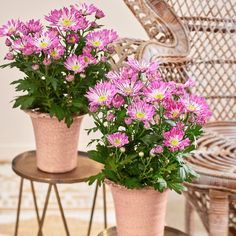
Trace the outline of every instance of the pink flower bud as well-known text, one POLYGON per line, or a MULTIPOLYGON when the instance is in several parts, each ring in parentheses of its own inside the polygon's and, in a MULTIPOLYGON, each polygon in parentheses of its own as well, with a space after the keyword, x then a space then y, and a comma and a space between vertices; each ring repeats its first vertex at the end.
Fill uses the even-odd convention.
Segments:
POLYGON ((144 127, 145 129, 149 129, 150 127, 150 123, 148 122, 144 122, 144 127))
POLYGON ((34 49, 30 47, 26 47, 28 48, 24 48, 22 52, 24 53, 22 54, 27 56, 28 55, 32 55, 34 53, 34 49))
POLYGON ((116 108, 118 108, 122 106, 125 102, 123 97, 119 95, 117 95, 113 98, 112 103, 112 105, 116 108))
POLYGON ((98 19, 105 17, 105 15, 103 11, 99 9, 98 8, 95 14, 95 17, 98 19))
POLYGON ((69 34, 66 39, 67 42, 71 44, 74 44, 78 42, 79 40, 79 38, 77 34, 69 34))
POLYGON ((90 112, 97 112, 98 110, 98 106, 90 106, 89 109, 90 112))
POLYGON ((112 46, 108 46, 107 51, 109 54, 113 54, 115 51, 114 47, 112 46))
POLYGON ((130 125, 132 123, 132 119, 128 117, 126 117, 124 121, 127 125, 130 125))
POLYGON ((111 112, 109 112, 106 118, 107 118, 107 121, 112 121, 115 117, 113 113, 111 112))
POLYGON ((75 79, 74 75, 67 75, 65 78, 66 81, 70 82, 74 80, 75 79))
POLYGON ((8 53, 7 53, 4 59, 7 60, 13 60, 14 58, 14 54, 10 52, 8 53))
POLYGON ((10 45, 11 47, 12 43, 8 37, 5 42, 5 45, 9 47, 10 45))
POLYGON ((90 27, 93 28, 97 28, 98 26, 98 24, 94 21, 90 23, 90 27))
POLYGON ((51 59, 44 58, 46 59, 43 60, 43 64, 46 66, 49 66, 51 63, 51 59))
POLYGON ((158 145, 156 146, 150 150, 150 154, 151 156, 155 156, 155 154, 158 154, 163 152, 163 147, 160 145, 158 145))
POLYGON ((32 69, 36 71, 37 70, 39 69, 39 65, 38 64, 34 64, 33 66, 32 64, 32 69))

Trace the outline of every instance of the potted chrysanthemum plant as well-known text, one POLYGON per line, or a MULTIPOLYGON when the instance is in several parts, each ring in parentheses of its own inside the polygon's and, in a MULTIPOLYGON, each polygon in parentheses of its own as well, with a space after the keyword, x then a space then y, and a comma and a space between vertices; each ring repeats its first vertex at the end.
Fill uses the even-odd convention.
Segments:
POLYGON ((10 49, 4 58, 11 62, 0 67, 15 67, 25 74, 23 78, 12 82, 16 87, 16 90, 21 92, 19 96, 15 99, 14 106, 26 110, 32 120, 35 132, 37 152, 37 165, 41 170, 49 172, 64 172, 69 171, 77 166, 77 147, 80 123, 83 115, 88 112, 88 101, 84 96, 90 86, 94 86, 96 82, 104 79, 104 74, 108 72, 109 68, 107 61, 110 49, 109 44, 117 39, 117 33, 112 30, 100 29, 102 26, 98 22, 104 15, 103 11, 92 5, 85 4, 75 5, 57 10, 53 10, 45 18, 48 22, 48 26, 44 27, 39 20, 31 20, 24 22, 17 20, 10 20, 0 28, 0 37, 6 37, 5 45, 10 49))
POLYGON ((96 126, 89 131, 100 131, 102 135, 101 139, 94 140, 97 144, 96 149, 89 152, 92 159, 105 164, 102 172, 90 178, 90 184, 96 180, 100 182, 106 181, 111 187, 116 209, 118 236, 163 236, 165 211, 168 188, 180 193, 185 189, 183 182, 190 182, 197 174, 185 163, 185 158, 188 153, 195 149, 195 141, 202 132, 202 126, 207 120, 211 114, 204 98, 188 93, 189 87, 193 86, 193 81, 189 80, 184 84, 163 81, 158 72, 158 64, 154 62, 147 63, 143 61, 139 62, 129 57, 125 66, 116 72, 107 73, 108 80, 98 83, 86 93, 90 103, 90 113, 94 119, 96 126))

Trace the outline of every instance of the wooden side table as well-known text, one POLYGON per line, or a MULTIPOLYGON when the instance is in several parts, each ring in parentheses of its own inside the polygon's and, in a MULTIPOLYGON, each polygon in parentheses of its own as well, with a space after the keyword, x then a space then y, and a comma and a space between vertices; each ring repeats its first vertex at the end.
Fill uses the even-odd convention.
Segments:
MULTIPOLYGON (((16 222, 15 229, 15 236, 18 236, 18 231, 20 214, 22 197, 23 190, 24 178, 30 181, 34 204, 36 214, 39 228, 37 236, 43 236, 42 230, 44 222, 49 200, 52 189, 54 189, 59 208, 67 236, 70 235, 64 212, 59 193, 57 186, 57 184, 69 184, 76 183, 85 182, 90 176, 95 175, 101 171, 103 165, 96 162, 88 158, 87 153, 83 152, 78 152, 78 164, 77 168, 69 172, 60 174, 52 174, 40 171, 36 165, 36 151, 29 151, 18 155, 13 159, 12 164, 12 169, 17 175, 21 177, 18 202, 16 222), (47 183, 48 187, 44 205, 42 215, 40 218, 36 194, 34 186, 34 182, 40 182, 47 183)), ((97 183, 95 190, 88 231, 88 236, 90 235, 94 210, 97 195, 98 187, 97 183)), ((104 228, 108 227, 107 226, 106 207, 105 186, 103 186, 104 210, 104 228)))
MULTIPOLYGON (((180 231, 176 229, 166 226, 165 229, 165 231, 164 236, 188 236, 187 234, 180 231)), ((97 235, 99 236, 117 236, 116 227, 112 227, 112 228, 107 229, 102 232, 97 235)))

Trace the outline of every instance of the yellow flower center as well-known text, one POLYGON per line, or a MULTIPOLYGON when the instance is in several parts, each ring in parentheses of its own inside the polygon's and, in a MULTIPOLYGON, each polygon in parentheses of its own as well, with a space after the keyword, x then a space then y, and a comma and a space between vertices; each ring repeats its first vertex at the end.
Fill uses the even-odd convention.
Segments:
POLYGON ((16 29, 14 27, 10 27, 8 30, 8 33, 11 33, 15 32, 16 29))
POLYGON ((93 41, 92 44, 94 47, 99 47, 101 45, 101 41, 100 41, 96 40, 98 41, 93 41))
POLYGON ((176 110, 175 109, 172 113, 172 117, 175 118, 179 115, 179 112, 176 110))
POLYGON ((114 140, 114 142, 116 145, 120 145, 121 144, 121 140, 117 138, 117 139, 114 140))
POLYGON ((130 88, 125 88, 125 93, 130 94, 134 91, 130 88))
POLYGON ((189 104, 188 106, 188 110, 193 111, 197 110, 196 109, 196 106, 193 104, 189 104))
POLYGON ((58 56, 58 52, 54 50, 54 51, 51 52, 51 56, 54 57, 58 56))
POLYGON ((158 92, 154 94, 154 98, 158 100, 162 100, 164 98, 164 94, 160 92, 158 92))
POLYGON ((143 119, 145 117, 145 113, 141 112, 137 112, 136 114, 136 118, 141 119, 143 119))
POLYGON ((88 63, 90 62, 90 58, 85 56, 84 59, 85 62, 88 63))
POLYGON ((177 146, 179 143, 178 139, 174 138, 173 138, 170 143, 171 143, 172 146, 177 146))
POLYGON ((72 21, 72 20, 68 18, 64 18, 62 21, 63 26, 67 26, 65 27, 71 26, 73 22, 72 21))
POLYGON ((44 49, 48 47, 48 43, 46 42, 41 42, 39 46, 41 46, 39 47, 44 49))
POLYGON ((78 65, 73 65, 71 69, 74 71, 78 71, 80 68, 80 66, 78 65))
POLYGON ((103 102, 107 100, 107 96, 103 95, 99 97, 98 100, 99 102, 103 102))

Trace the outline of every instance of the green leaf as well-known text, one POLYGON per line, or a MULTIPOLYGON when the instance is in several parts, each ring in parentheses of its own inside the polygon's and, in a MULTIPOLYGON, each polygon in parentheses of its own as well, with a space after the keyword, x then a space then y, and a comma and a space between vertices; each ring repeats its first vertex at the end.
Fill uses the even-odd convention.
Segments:
POLYGON ((125 179, 124 183, 127 188, 131 189, 136 188, 140 186, 140 183, 138 179, 134 177, 130 178, 125 179))
POLYGON ((27 96, 29 95, 23 95, 25 96, 21 96, 15 99, 15 104, 14 102, 13 108, 19 107, 19 105, 21 109, 25 109, 30 108, 33 103, 35 100, 35 98, 33 97, 27 96))
POLYGON ((56 78, 51 77, 47 77, 48 82, 51 84, 55 92, 56 90, 57 92, 57 86, 58 82, 56 78))
POLYGON ((161 177, 160 176, 157 180, 157 182, 154 186, 154 188, 160 191, 161 192, 165 191, 163 190, 167 188, 167 182, 161 177))
POLYGON ((170 189, 175 191, 176 192, 180 194, 182 194, 182 192, 187 190, 187 188, 180 183, 176 183, 168 182, 167 184, 170 189))
POLYGON ((104 169, 103 172, 106 178, 114 182, 118 182, 119 180, 115 171, 108 169, 104 169))
POLYGON ((176 126, 176 123, 174 121, 170 120, 165 120, 166 123, 172 126, 176 126))
POLYGON ((93 150, 89 151, 88 150, 88 154, 91 159, 100 163, 104 164, 106 159, 106 156, 102 155, 100 152, 93 150))
POLYGON ((105 177, 105 176, 103 172, 102 172, 98 174, 93 176, 90 176, 88 180, 88 184, 91 185, 96 181, 98 181, 98 185, 100 186, 103 181, 104 183, 105 177))
POLYGON ((60 121, 64 119, 65 115, 64 110, 59 105, 55 104, 54 103, 51 107, 50 112, 51 115, 55 115, 58 119, 60 121))
POLYGON ((141 138, 141 140, 147 145, 153 145, 153 144, 158 142, 160 139, 159 135, 157 134, 148 134, 141 138))
POLYGON ((187 175, 186 171, 184 167, 180 167, 178 171, 178 173, 180 181, 184 182, 186 180, 187 176, 187 175))

